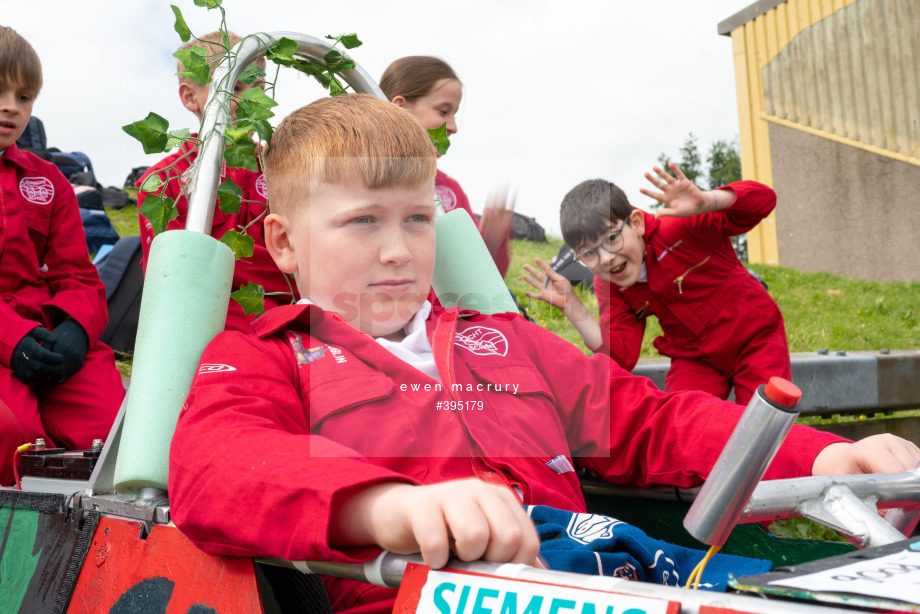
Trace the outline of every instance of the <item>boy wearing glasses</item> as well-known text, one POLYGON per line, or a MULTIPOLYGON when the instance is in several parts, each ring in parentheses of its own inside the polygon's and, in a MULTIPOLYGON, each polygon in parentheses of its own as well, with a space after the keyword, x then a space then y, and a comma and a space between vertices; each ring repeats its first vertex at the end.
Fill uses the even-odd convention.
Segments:
MULTIPOLYGON (((169 487, 172 519, 194 543, 210 554, 365 563, 385 549, 402 554, 420 553, 429 566, 443 567, 451 551, 462 559, 535 564, 541 541, 522 503, 582 514, 587 511, 576 469, 583 467, 610 481, 634 485, 697 485, 705 479, 740 415, 741 408, 699 392, 661 393, 647 379, 631 376, 602 355, 590 356, 514 313, 489 315, 432 306, 427 300, 435 260, 434 204, 436 153, 424 129, 409 113, 390 103, 361 93, 320 99, 286 117, 275 130, 265 166, 271 211, 264 221, 266 246, 280 270, 293 275, 303 301, 274 308, 253 322, 254 334, 225 330, 206 347, 171 444, 169 487)), ((766 473, 768 479, 816 474, 906 470, 920 462, 920 448, 888 433, 851 444, 834 435, 795 425, 766 473)), ((334 612, 380 614, 392 611, 396 590, 325 577, 334 612)))
POLYGON ((600 322, 595 320, 564 278, 539 259, 535 260, 542 272, 526 264, 524 279, 538 290, 526 295, 560 308, 577 329, 590 350, 610 355, 622 367, 631 371, 639 357, 647 316, 656 315, 664 333, 653 341, 659 353, 672 359, 666 378, 666 391, 699 389, 725 399, 734 386, 736 403, 746 404, 756 388, 771 376, 792 377, 783 316, 763 286, 747 271, 734 253, 730 237, 750 230, 773 210, 776 198, 772 188, 747 180, 705 192, 691 183, 673 163, 674 177, 658 167, 644 176, 660 191, 639 190, 666 206, 652 215, 633 208, 620 188, 605 180, 588 180, 575 187, 564 197, 560 212, 562 235, 567 244, 573 246, 579 260, 596 276, 594 287, 599 302, 600 322))

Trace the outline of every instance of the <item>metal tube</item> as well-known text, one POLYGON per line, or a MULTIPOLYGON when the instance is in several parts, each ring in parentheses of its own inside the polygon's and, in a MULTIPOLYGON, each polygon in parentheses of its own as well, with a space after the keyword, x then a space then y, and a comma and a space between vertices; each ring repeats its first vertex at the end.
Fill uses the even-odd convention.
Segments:
POLYGON ((882 507, 895 507, 920 501, 920 467, 907 472, 883 474, 823 476, 761 482, 754 492, 739 519, 740 522, 759 522, 799 515, 802 502, 821 498, 826 490, 835 485, 845 485, 858 498, 875 497, 882 507))
MULTIPOLYGON (((263 33, 246 37, 234 48, 235 58, 220 63, 214 71, 201 130, 202 141, 199 154, 188 181, 188 208, 186 229, 204 234, 210 234, 212 225, 215 202, 220 179, 224 146, 223 136, 229 120, 233 87, 243 70, 254 60, 264 54, 273 42, 283 37, 296 41, 299 46, 297 54, 322 63, 324 56, 333 49, 332 45, 319 39, 295 32, 275 32, 267 34, 263 33)), ((361 68, 357 66, 352 70, 339 73, 346 83, 359 93, 367 93, 385 99, 381 90, 369 75, 361 68)))
POLYGON ((704 543, 712 545, 723 545, 737 522, 746 504, 789 429, 797 417, 794 407, 796 399, 788 407, 770 399, 774 393, 773 382, 780 378, 772 378, 767 391, 763 385, 755 392, 700 492, 683 521, 684 526, 693 537, 704 543))
POLYGON ((904 536, 879 516, 873 502, 868 503, 855 496, 849 488, 838 484, 829 488, 822 500, 808 502, 801 507, 804 516, 823 523, 844 532, 852 538, 860 548, 880 546, 902 541, 904 536))

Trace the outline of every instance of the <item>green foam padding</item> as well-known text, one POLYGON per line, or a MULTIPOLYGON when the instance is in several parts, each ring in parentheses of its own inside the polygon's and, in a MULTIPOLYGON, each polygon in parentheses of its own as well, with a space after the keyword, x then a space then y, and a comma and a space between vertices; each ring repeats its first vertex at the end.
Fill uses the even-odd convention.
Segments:
POLYGON ((180 410, 188 393, 204 348, 225 326, 235 258, 231 249, 210 236, 186 230, 173 230, 159 234, 151 244, 140 312, 131 380, 114 477, 116 492, 133 494, 145 486, 167 490, 169 447, 180 410))
POLYGON ((476 226, 467 212, 460 208, 434 219, 437 238, 436 257, 432 285, 440 303, 446 307, 458 307, 475 310, 486 314, 517 312, 517 308, 476 226))

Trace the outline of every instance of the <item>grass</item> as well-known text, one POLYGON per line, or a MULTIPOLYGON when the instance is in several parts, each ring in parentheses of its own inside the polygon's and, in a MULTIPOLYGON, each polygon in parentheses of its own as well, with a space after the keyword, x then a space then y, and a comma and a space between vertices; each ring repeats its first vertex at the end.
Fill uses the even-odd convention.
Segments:
POLYGON ((115 229, 121 237, 139 235, 138 216, 136 206, 131 203, 121 209, 106 209, 106 213, 115 229))
MULTIPOLYGON (((919 348, 920 342, 920 283, 876 282, 846 278, 828 273, 806 273, 783 267, 749 264, 748 268, 756 272, 769 287, 769 291, 783 313, 791 352, 812 352, 820 349, 860 351, 919 348)), ((512 242, 513 256, 505 281, 534 320, 551 331, 585 349, 578 334, 560 311, 542 302, 527 298, 524 293, 532 288, 521 278, 524 263, 532 264, 535 256, 549 262, 563 243, 561 239, 550 238, 547 243, 512 242)), ((650 342, 662 332, 656 319, 651 316, 648 320, 641 354, 643 358, 659 356, 650 342)), ((576 290, 591 312, 597 314, 597 303, 592 291, 576 290)))

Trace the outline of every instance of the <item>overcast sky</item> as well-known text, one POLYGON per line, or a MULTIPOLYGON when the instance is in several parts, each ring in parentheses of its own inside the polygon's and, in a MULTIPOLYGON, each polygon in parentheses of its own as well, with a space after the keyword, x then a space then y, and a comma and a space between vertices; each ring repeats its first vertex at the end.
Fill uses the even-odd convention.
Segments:
MULTIPOLYGON (((650 200, 637 192, 645 182, 642 176, 664 151, 674 157, 690 131, 697 136, 704 154, 714 140, 735 138, 738 127, 731 40, 717 34, 717 24, 753 2, 749 0, 420 0, 304 1, 282 0, 224 0, 229 28, 241 35, 255 32, 296 31, 315 36, 356 32, 365 44, 350 55, 377 80, 390 61, 406 55, 437 55, 451 64, 465 85, 456 134, 440 168, 457 179, 468 193, 474 211, 480 212, 488 190, 507 181, 518 191, 517 210, 536 219, 558 237, 558 204, 567 191, 582 180, 601 176, 622 186, 634 205, 646 206, 650 200)), ((169 120, 171 128, 196 128, 195 119, 178 101, 173 52, 180 43, 167 0, 45 0, 41 2, 3 0, 2 23, 15 29, 34 45, 43 63, 44 87, 33 110, 44 122, 49 146, 88 154, 101 184, 121 186, 132 167, 153 164, 160 156, 148 156, 120 127, 155 111, 169 120)), ((283 70, 278 89, 279 117, 323 94, 309 78, 283 70)), ((204 34, 219 27, 219 13, 195 6, 191 0, 175 0, 194 34, 204 34)))

